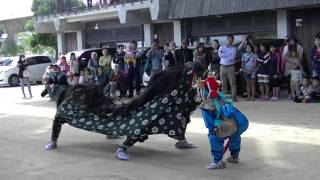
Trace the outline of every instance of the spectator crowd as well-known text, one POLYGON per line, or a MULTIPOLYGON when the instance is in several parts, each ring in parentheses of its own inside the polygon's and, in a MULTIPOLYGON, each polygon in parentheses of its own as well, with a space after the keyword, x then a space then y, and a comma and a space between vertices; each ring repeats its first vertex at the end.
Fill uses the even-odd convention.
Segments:
POLYGON ((166 43, 161 48, 156 40, 152 47, 146 51, 141 51, 137 49, 137 42, 132 41, 129 46, 125 49, 124 45, 118 45, 117 49, 117 53, 112 56, 108 53, 108 48, 103 48, 101 58, 96 52, 92 52, 88 65, 84 69, 80 69, 79 61, 73 52, 70 56, 70 62, 67 62, 66 57, 62 56, 59 64, 51 66, 48 72, 44 75, 43 80, 46 88, 42 94, 43 96, 47 94, 53 99, 65 88, 79 84, 87 85, 96 84, 104 87, 104 92, 106 96, 111 96, 116 97, 118 89, 120 98, 126 97, 130 98, 134 97, 134 89, 137 96, 140 95, 142 79, 140 66, 144 66, 144 72, 152 77, 155 73, 160 72, 175 66, 180 66, 190 62, 197 62, 206 69, 210 67, 217 71, 221 84, 222 91, 226 94, 230 88, 232 100, 237 102, 237 86, 246 86, 247 101, 255 101, 257 96, 262 101, 278 101, 280 97, 280 88, 285 83, 289 99, 297 103, 320 102, 320 86, 319 82, 320 74, 320 32, 314 38, 314 47, 311 51, 311 56, 307 65, 303 61, 305 52, 301 44, 293 37, 287 37, 282 47, 277 47, 272 44, 255 44, 253 39, 249 34, 237 48, 234 44, 234 36, 228 34, 225 45, 221 45, 217 39, 213 41, 210 48, 206 47, 200 42, 194 51, 188 47, 188 41, 184 39, 181 43, 181 48, 176 48, 175 42, 166 43), (236 76, 238 70, 245 81, 245 83, 238 84, 236 76), (241 69, 237 69, 236 64, 237 53, 241 55, 241 69))

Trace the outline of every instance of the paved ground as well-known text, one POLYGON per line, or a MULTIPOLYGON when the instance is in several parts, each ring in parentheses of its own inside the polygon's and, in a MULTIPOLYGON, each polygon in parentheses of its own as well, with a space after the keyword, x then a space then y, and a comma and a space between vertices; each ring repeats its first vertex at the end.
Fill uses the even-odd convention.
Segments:
POLYGON ((205 168, 211 157, 204 124, 198 111, 192 117, 192 122, 188 127, 187 135, 190 141, 197 145, 198 149, 188 150, 179 150, 174 147, 175 141, 163 136, 152 136, 147 142, 137 145, 130 150, 132 160, 128 162, 119 161, 115 159, 114 152, 122 140, 106 140, 104 136, 75 129, 68 126, 63 127, 58 150, 46 152, 43 147, 49 140, 51 122, 55 112, 55 104, 39 96, 42 86, 33 86, 34 99, 21 100, 20 88, 0 88, 0 180, 39 180, 47 179, 66 180, 158 180, 169 179, 180 180, 184 179, 197 180, 207 179, 214 180, 257 180, 271 179, 276 180, 285 179, 296 180, 314 180, 320 177, 318 165, 320 158, 320 104, 295 104, 286 100, 277 103, 267 102, 240 102, 236 105, 247 115, 251 122, 250 127, 243 137, 241 160, 240 165, 228 165, 226 170, 209 171, 205 168))

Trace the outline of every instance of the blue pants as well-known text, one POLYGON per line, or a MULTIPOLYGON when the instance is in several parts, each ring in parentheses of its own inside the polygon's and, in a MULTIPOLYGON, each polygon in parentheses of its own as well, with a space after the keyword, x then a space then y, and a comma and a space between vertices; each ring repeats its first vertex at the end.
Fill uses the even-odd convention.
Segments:
MULTIPOLYGON (((235 114, 234 112, 234 117, 237 123, 238 127, 238 129, 236 133, 231 137, 230 138, 230 146, 229 148, 231 156, 238 157, 238 156, 240 152, 241 141, 241 137, 240 135, 247 130, 249 124, 247 119, 240 111, 236 110, 235 114)), ((209 138, 211 149, 211 153, 214 159, 214 162, 217 163, 223 159, 224 145, 225 138, 220 138, 215 135, 212 128, 207 127, 209 130, 208 138, 209 138)), ((212 117, 214 117, 214 116, 211 112, 212 117)), ((208 118, 211 119, 215 119, 213 118, 208 118)), ((206 121, 206 125, 208 124, 206 121)))

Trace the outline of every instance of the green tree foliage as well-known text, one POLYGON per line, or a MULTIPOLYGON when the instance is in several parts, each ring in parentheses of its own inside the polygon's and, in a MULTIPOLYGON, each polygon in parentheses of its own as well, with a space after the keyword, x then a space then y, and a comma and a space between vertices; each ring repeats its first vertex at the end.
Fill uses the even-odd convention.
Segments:
POLYGON ((17 55, 18 51, 18 47, 16 43, 7 43, 3 48, 1 52, 3 55, 8 56, 13 56, 17 55))
POLYGON ((32 20, 28 20, 25 25, 25 29, 28 31, 33 32, 34 31, 34 27, 33 22, 32 20))
POLYGON ((32 34, 32 38, 30 43, 31 47, 35 47, 40 44, 40 45, 52 47, 55 47, 57 43, 56 40, 56 36, 52 34, 32 34))
POLYGON ((18 54, 27 53, 34 53, 39 54, 46 53, 50 55, 54 55, 57 43, 56 40, 56 35, 54 34, 38 34, 34 32, 33 22, 34 21, 30 20, 26 22, 25 27, 28 31, 29 32, 23 32, 18 34, 18 40, 17 42, 11 41, 13 42, 6 42, 6 43, 0 51, 2 55, 9 56, 14 56, 18 54))
POLYGON ((82 0, 70 0, 70 4, 69 2, 70 7, 68 7, 68 5, 67 1, 61 0, 33 0, 32 9, 31 7, 32 13, 33 11, 35 15, 45 15, 53 13, 62 12, 66 11, 66 8, 75 9, 86 7, 82 0))
POLYGON ((56 35, 54 34, 38 34, 34 32, 33 20, 30 20, 26 22, 25 26, 27 30, 31 32, 31 34, 22 34, 21 37, 21 42, 19 45, 23 46, 24 48, 25 49, 32 52, 33 53, 37 53, 39 54, 45 52, 45 51, 51 54, 54 54, 54 50, 56 49, 57 44, 56 39, 56 35))
POLYGON ((5 26, 2 24, 0 24, 0 34, 4 33, 5 31, 5 26))

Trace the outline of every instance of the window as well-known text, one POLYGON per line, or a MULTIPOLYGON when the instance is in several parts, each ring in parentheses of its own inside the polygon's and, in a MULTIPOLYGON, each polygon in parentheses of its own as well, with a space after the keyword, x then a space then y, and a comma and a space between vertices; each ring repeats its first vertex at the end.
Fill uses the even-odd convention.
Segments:
POLYGON ((37 63, 36 58, 37 57, 31 57, 26 59, 28 66, 35 65, 37 63))
POLYGON ((37 65, 38 64, 42 64, 51 63, 51 61, 48 57, 44 56, 37 56, 39 57, 35 57, 37 65))

